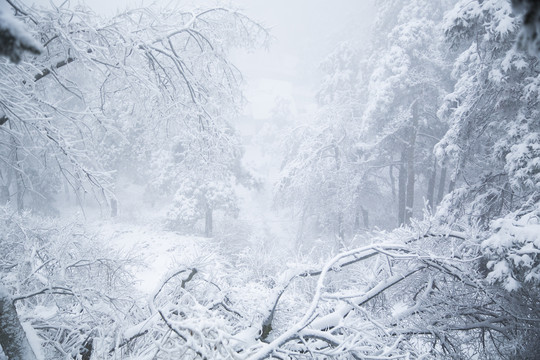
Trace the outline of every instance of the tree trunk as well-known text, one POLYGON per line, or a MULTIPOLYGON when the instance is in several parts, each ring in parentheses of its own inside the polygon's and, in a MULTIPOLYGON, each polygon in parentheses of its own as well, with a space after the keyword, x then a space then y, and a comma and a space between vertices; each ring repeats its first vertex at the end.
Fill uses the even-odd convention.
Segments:
POLYGON ((428 183, 428 186, 427 193, 426 197, 430 211, 434 211, 434 194, 435 186, 437 171, 437 161, 438 160, 434 159, 433 165, 428 183))
MULTIPOLYGON (((389 170, 389 175, 391 187, 392 195, 392 203, 396 204, 396 195, 395 178, 393 174, 393 165, 390 165, 389 170)), ((393 158, 392 156, 391 162, 394 162, 393 158)))
POLYGON ((366 230, 369 229, 369 213, 367 209, 365 209, 362 205, 361 210, 363 219, 363 223, 366 230))
POLYGON ((12 138, 12 145, 14 148, 13 154, 11 158, 13 172, 14 174, 14 182, 18 213, 22 213, 24 209, 24 198, 25 188, 23 179, 21 173, 14 169, 18 169, 19 165, 18 153, 16 141, 12 138))
POLYGON ((415 177, 415 168, 414 164, 416 136, 417 132, 418 124, 418 101, 416 99, 412 105, 412 125, 410 129, 409 139, 407 147, 406 155, 407 165, 407 186, 406 205, 404 223, 406 224, 410 224, 410 221, 413 215, 414 195, 415 177))
POLYGON ((118 213, 118 206, 117 201, 115 198, 111 198, 110 201, 111 216, 112 218, 117 217, 118 213))
POLYGON ((0 204, 3 205, 10 201, 11 196, 10 189, 11 184, 12 180, 12 176, 13 170, 11 169, 6 169, 5 175, 4 173, 3 175, 1 170, 0 173, 0 177, 2 181, 2 186, 0 186, 0 204))
POLYGON ((440 204, 445 194, 444 190, 445 188, 446 181, 447 167, 443 166, 441 170, 440 178, 438 188, 438 192, 436 201, 436 205, 440 204))
MULTIPOLYGON (((83 343, 79 350, 80 360, 91 360, 91 358, 93 350, 93 337, 89 336, 83 343)), ((72 358, 77 359, 77 356, 72 358)))
POLYGON ((399 167, 398 182, 398 227, 404 224, 405 217, 406 197, 406 181, 407 181, 405 164, 406 154, 405 148, 403 149, 401 154, 401 158, 399 167))
POLYGON ((65 199, 69 202, 70 198, 70 189, 68 181, 65 178, 63 182, 63 183, 65 199))
MULTIPOLYGON (((340 211, 338 211, 337 221, 338 235, 339 239, 341 240, 345 239, 344 238, 343 213, 340 211)), ((336 144, 333 144, 334 148, 334 155, 336 170, 337 173, 339 173, 341 166, 340 154, 339 149, 336 144)))
POLYGON ((24 206, 24 201, 25 187, 23 182, 22 177, 20 174, 16 173, 15 176, 16 193, 17 205, 17 210, 19 214, 23 212, 25 207, 24 206))
POLYGON ((213 236, 213 219, 212 215, 213 210, 211 208, 207 207, 206 211, 205 224, 205 237, 209 238, 213 236))
POLYGON ((14 305, 12 299, 7 290, 3 285, 0 285, 0 344, 4 353, 9 360, 36 360, 36 356, 28 340, 25 332, 20 322, 14 305))
POLYGON ((455 174, 451 179, 449 183, 448 189, 448 193, 451 193, 455 188, 456 181, 457 177, 457 174, 455 174))
POLYGON ((3 185, 1 186, 0 187, 0 204, 3 205, 7 203, 10 199, 9 185, 3 185))
POLYGON ((343 216, 341 210, 338 214, 337 219, 337 227, 338 237, 341 241, 342 240, 344 239, 344 235, 343 216))
POLYGON ((296 247, 299 248, 302 243, 307 214, 306 211, 306 204, 304 203, 302 207, 302 213, 301 211, 300 221, 297 233, 296 240, 296 247))

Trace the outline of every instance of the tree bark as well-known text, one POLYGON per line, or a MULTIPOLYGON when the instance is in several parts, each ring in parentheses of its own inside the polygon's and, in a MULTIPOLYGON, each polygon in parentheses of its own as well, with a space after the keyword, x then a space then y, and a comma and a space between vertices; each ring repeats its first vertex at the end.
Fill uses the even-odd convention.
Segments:
POLYGON ((433 211, 434 207, 434 196, 435 186, 437 171, 437 160, 435 159, 434 158, 433 165, 428 183, 428 187, 426 197, 430 210, 433 211))
MULTIPOLYGON (((395 182, 395 178, 393 174, 393 165, 390 165, 389 168, 389 175, 391 187, 392 195, 392 203, 396 204, 396 193, 395 182)), ((393 164, 393 157, 392 155, 391 161, 393 164)))
MULTIPOLYGON (((450 178, 448 189, 448 193, 450 193, 454 191, 456 184, 462 173, 468 160, 468 152, 464 152, 466 153, 461 153, 457 163, 453 172, 450 178)), ((470 149, 467 150, 470 151, 470 149)))
POLYGON ((213 236, 213 213, 212 215, 213 210, 209 207, 208 206, 206 210, 205 223, 205 237, 209 238, 213 236))
MULTIPOLYGON (((79 351, 80 359, 83 360, 91 360, 91 358, 93 350, 93 337, 89 336, 83 343, 80 348, 79 351)), ((76 359, 76 357, 73 358, 76 359)))
POLYGON ((7 185, 3 185, 1 186, 0 187, 0 204, 3 205, 7 203, 9 201, 10 197, 9 186, 7 185))
POLYGON ((10 161, 11 161, 11 165, 14 177, 14 182, 16 199, 17 203, 17 209, 18 213, 22 213, 24 209, 24 198, 25 188, 24 183, 19 167, 18 151, 18 147, 16 139, 12 135, 11 140, 11 145, 13 150, 10 161))
POLYGON ((2 181, 3 185, 1 186, 0 187, 0 204, 3 205, 10 201, 11 196, 10 189, 11 184, 12 180, 12 176, 13 170, 11 169, 6 169, 6 171, 3 175, 1 170, 0 173, 0 177, 2 181))
POLYGON ((403 149, 401 155, 398 178, 398 227, 404 224, 405 217, 406 197, 406 184, 407 178, 405 165, 406 153, 405 149, 403 149))
POLYGON ((366 230, 369 229, 369 214, 368 210, 361 206, 361 210, 363 219, 363 223, 366 230))
POLYGON ((297 248, 300 247, 301 243, 302 243, 307 214, 306 211, 306 204, 304 203, 302 207, 302 213, 301 211, 300 221, 297 233, 296 240, 296 244, 297 248))
POLYGON ((451 179, 449 183, 448 189, 448 193, 451 193, 455 188, 456 181, 457 175, 454 175, 451 179))
POLYGON ((112 218, 117 217, 118 213, 118 206, 117 201, 115 198, 111 198, 110 200, 110 204, 111 216, 112 218))
POLYGON ((13 301, 6 288, 0 284, 0 344, 4 353, 9 360, 37 360, 33 350, 28 340, 25 332, 19 320, 13 301))
POLYGON ((414 195, 415 177, 415 168, 414 163, 416 139, 418 124, 418 101, 415 100, 412 106, 412 124, 410 128, 409 139, 406 152, 407 168, 407 189, 405 214, 404 223, 406 224, 410 224, 410 221, 413 215, 414 195))
POLYGON ((441 170, 440 178, 438 188, 438 192, 436 200, 436 205, 440 204, 441 201, 445 194, 444 190, 445 188, 447 171, 447 167, 443 166, 441 170))

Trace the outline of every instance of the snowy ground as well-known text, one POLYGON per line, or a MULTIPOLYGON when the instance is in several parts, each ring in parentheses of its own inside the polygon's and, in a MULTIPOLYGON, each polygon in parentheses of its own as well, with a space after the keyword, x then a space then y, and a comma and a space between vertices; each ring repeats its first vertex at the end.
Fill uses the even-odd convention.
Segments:
POLYGON ((209 273, 217 270, 215 263, 220 262, 245 266, 251 269, 256 277, 263 277, 277 268, 274 262, 278 258, 282 260, 292 254, 292 250, 283 244, 284 239, 280 239, 265 226, 257 222, 249 230, 237 229, 243 221, 238 221, 233 224, 218 222, 215 238, 206 238, 198 236, 181 234, 175 231, 169 230, 157 219, 140 218, 136 220, 120 218, 106 221, 96 220, 90 226, 99 238, 108 246, 126 256, 135 259, 134 265, 128 269, 132 272, 137 288, 144 294, 152 293, 167 273, 182 268, 194 267, 201 270, 205 269, 208 276, 213 276, 209 273))
MULTIPOLYGON (((85 208, 84 220, 92 231, 109 246, 123 254, 136 259, 136 264, 130 269, 139 290, 144 294, 150 294, 169 271, 185 267, 196 267, 202 270, 206 263, 212 261, 212 257, 224 257, 225 262, 244 265, 253 270, 256 276, 265 277, 270 268, 276 268, 275 259, 283 259, 296 253, 296 226, 289 215, 279 213, 272 208, 271 186, 267 184, 259 191, 238 187, 240 213, 238 218, 223 217, 217 214, 214 220, 214 237, 209 239, 197 235, 203 232, 194 230, 195 235, 189 235, 168 229, 165 225, 169 203, 150 203, 144 198, 145 188, 131 183, 126 179, 121 179, 117 192, 119 215, 115 218, 104 220, 104 210, 96 206, 85 208)), ((83 217, 80 208, 75 207, 73 203, 65 201, 58 206, 68 217, 83 217)), ((207 267, 213 271, 214 266, 207 267)))
POLYGON ((162 278, 169 270, 183 266, 188 266, 204 253, 205 247, 212 245, 212 241, 201 237, 181 235, 175 232, 162 229, 160 225, 154 224, 139 224, 109 221, 96 223, 96 229, 102 235, 104 240, 113 248, 128 256, 132 256, 136 259, 139 266, 135 266, 131 269, 138 289, 145 293, 151 293, 162 278))

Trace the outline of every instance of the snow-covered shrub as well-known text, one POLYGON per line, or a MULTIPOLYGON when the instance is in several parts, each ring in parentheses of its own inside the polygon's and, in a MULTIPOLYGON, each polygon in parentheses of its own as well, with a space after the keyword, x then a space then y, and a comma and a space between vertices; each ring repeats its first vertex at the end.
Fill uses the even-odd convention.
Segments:
MULTIPOLYGON (((504 297, 495 289, 486 288, 478 279, 478 273, 475 269, 479 246, 475 236, 465 232, 456 232, 428 221, 415 222, 413 229, 403 228, 390 233, 372 234, 372 243, 340 253, 320 264, 305 264, 299 267, 288 267, 276 281, 275 290, 278 295, 269 334, 262 339, 270 342, 246 351, 254 353, 253 358, 262 359, 272 354, 278 356, 288 354, 300 358, 302 353, 310 353, 313 358, 337 357, 366 358, 418 357, 432 358, 453 357, 457 358, 484 357, 494 350, 493 343, 501 353, 516 354, 520 352, 520 344, 515 336, 508 342, 505 326, 517 320, 508 314, 504 297), (490 342, 483 342, 482 338, 488 338, 490 342)), ((525 326, 511 336, 523 333, 525 326)))
POLYGON ((72 223, 37 217, 27 213, 21 215, 13 214, 8 207, 0 208, 0 278, 14 300, 21 322, 28 332, 40 341, 45 359, 77 356, 81 354, 95 342, 110 342, 115 327, 127 316, 132 316, 136 310, 132 306, 130 277, 125 269, 126 261, 109 249, 81 226, 72 223))
MULTIPOLYGON (((264 359, 270 356, 302 358, 309 354, 311 358, 351 357, 356 358, 370 357, 483 358, 496 351, 505 356, 523 356, 536 333, 529 323, 519 319, 531 317, 530 310, 515 307, 520 303, 508 298, 498 287, 487 286, 481 279, 481 274, 476 268, 480 247, 478 236, 474 231, 458 232, 426 220, 414 222, 414 228, 402 228, 389 233, 372 234, 372 242, 325 258, 315 262, 305 259, 282 261, 280 269, 273 269, 261 278, 252 264, 241 264, 242 255, 233 265, 223 258, 205 262, 204 267, 185 266, 170 274, 151 296, 150 314, 147 320, 125 332, 123 339, 137 335, 132 344, 138 357, 148 353, 161 359, 195 356, 219 359, 230 356, 248 359, 264 359)), ((246 252, 243 256, 257 257, 246 252)))

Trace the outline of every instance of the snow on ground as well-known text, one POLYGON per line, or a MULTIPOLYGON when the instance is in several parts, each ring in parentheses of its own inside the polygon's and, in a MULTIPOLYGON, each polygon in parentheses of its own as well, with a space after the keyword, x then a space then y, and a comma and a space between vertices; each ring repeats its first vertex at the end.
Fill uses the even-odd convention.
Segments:
MULTIPOLYGON (((275 259, 283 260, 294 253, 295 249, 294 223, 290 218, 272 209, 270 186, 259 192, 240 187, 236 189, 240 199, 240 215, 235 219, 216 215, 214 221, 214 238, 209 238, 177 232, 166 228, 165 223, 168 203, 150 204, 144 197, 144 187, 132 184, 127 180, 122 180, 117 192, 119 215, 113 219, 103 220, 104 211, 98 207, 87 207, 84 214, 85 220, 92 231, 109 246, 123 254, 135 258, 136 262, 130 269, 133 274, 137 287, 143 294, 151 294, 168 272, 182 268, 195 267, 207 276, 222 276, 214 273, 220 268, 233 264, 247 267, 253 271, 256 277, 263 277, 276 270, 275 259)), ((61 203, 59 208, 72 216, 83 216, 73 204, 61 203)))
POLYGON ((175 232, 165 230, 158 224, 108 221, 94 223, 95 231, 99 233, 108 245, 124 254, 135 257, 140 265, 132 268, 136 283, 138 289, 145 293, 151 293, 163 277, 169 270, 183 266, 192 266, 204 257, 205 249, 212 245, 211 240, 199 237, 181 235, 175 232))

